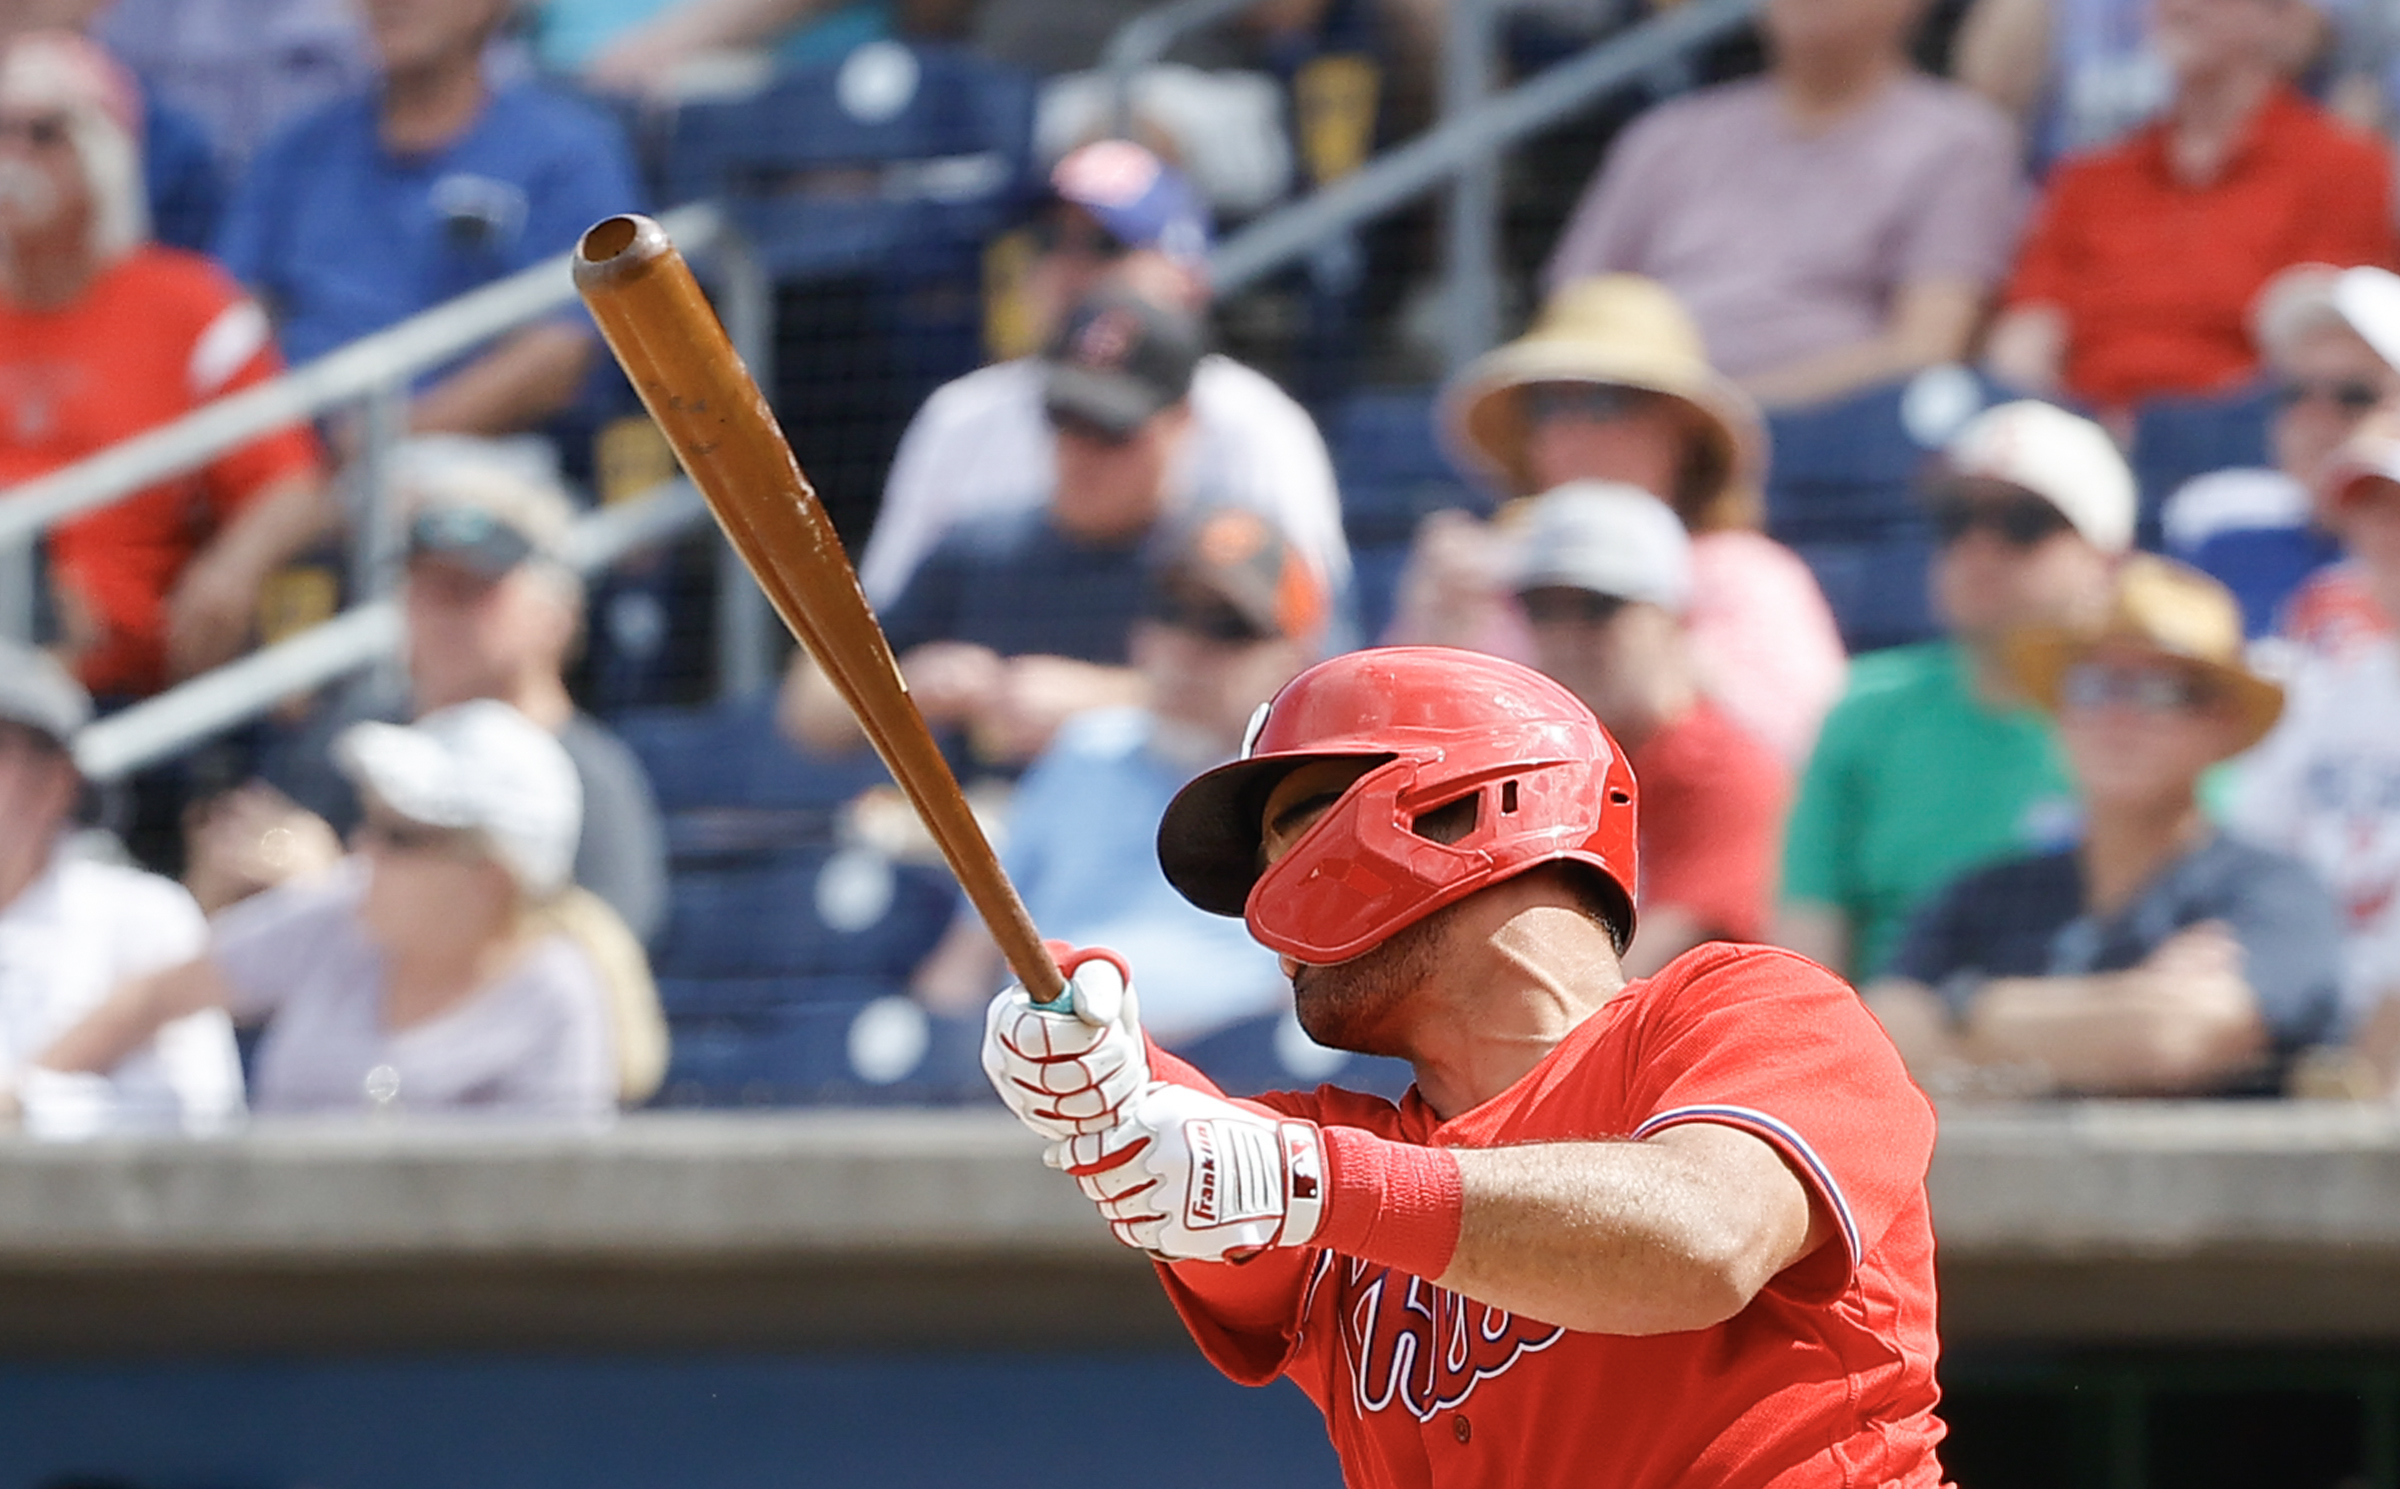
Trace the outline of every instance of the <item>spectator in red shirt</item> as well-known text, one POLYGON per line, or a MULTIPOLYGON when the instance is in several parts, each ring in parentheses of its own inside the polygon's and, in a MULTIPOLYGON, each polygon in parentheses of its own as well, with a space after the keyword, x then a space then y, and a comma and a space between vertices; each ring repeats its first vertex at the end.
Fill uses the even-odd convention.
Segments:
POLYGON ((2164 117, 2118 144, 2070 161, 2052 179, 1989 341, 1994 374, 2037 395, 2065 394, 2103 409, 2123 411, 2157 394, 2202 393, 2234 387, 2253 375, 2260 359, 2248 329, 2248 310, 2269 278, 2294 263, 2319 262, 2342 266, 2393 261, 2396 251, 2389 151, 2308 102, 2284 79, 2277 42, 2306 0, 2159 0, 2152 11, 2153 40, 2174 77, 2174 94, 2164 117))
MULTIPOLYGON (((150 242, 140 160, 139 106, 132 82, 99 48, 68 32, 19 35, 0 54, 0 489, 45 474, 281 371, 264 313, 207 259, 150 242)), ((315 441, 304 427, 276 432, 51 531, 49 550, 66 660, 95 695, 135 697, 234 656, 249 640, 261 581, 333 522, 315 441)))
POLYGON ((1622 746, 1641 786, 1639 930, 1624 962, 1630 976, 1646 976, 1704 940, 1761 940, 1774 902, 1782 822, 1790 798, 1790 772, 1769 748, 1737 725, 1702 692, 1682 619, 1692 592, 1690 541, 1671 507, 1631 485, 1587 481, 1561 486, 1531 501, 1522 520, 1513 570, 1515 586, 1531 631, 1536 664, 1588 705, 1622 746))

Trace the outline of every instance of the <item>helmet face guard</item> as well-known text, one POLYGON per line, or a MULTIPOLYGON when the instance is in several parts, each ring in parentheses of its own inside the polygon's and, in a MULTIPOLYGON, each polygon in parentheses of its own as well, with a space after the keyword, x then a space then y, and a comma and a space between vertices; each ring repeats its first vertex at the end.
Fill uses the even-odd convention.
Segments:
POLYGON ((1622 892, 1629 911, 1635 882, 1634 781, 1617 747, 1578 699, 1542 674, 1493 657, 1439 648, 1390 648, 1340 656, 1295 678, 1269 707, 1248 758, 1202 776, 1180 792, 1161 826, 1159 853, 1168 878, 1194 903, 1218 913, 1241 913, 1261 944, 1314 965, 1349 960, 1443 906, 1546 862, 1585 863, 1622 892), (1376 761, 1269 868, 1259 862, 1260 810, 1277 780, 1310 760, 1364 757, 1376 761))

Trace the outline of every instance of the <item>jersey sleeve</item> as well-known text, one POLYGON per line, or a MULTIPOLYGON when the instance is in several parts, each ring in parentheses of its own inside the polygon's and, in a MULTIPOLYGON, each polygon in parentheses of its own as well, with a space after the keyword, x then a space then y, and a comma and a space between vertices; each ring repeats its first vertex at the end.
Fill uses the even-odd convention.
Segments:
POLYGON ((1802 1302, 1826 1301, 1839 1295, 1895 1218, 1920 1199, 1933 1147, 1935 1116, 1880 1026, 1848 985, 1802 957, 1769 948, 1706 948, 1663 973, 1646 997, 1637 1108, 1647 1112, 1632 1136, 1637 1140, 1689 1123, 1716 1123, 1747 1132, 1773 1146, 1810 1193, 1813 1204, 1834 1222, 1835 1240, 1789 1268, 1769 1285, 1802 1302))

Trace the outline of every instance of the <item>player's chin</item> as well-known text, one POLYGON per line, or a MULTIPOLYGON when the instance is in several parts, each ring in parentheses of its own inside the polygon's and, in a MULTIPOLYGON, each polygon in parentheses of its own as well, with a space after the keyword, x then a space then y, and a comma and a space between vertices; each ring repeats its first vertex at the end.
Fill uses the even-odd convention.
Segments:
POLYGON ((1330 966, 1299 965, 1292 977, 1296 1018, 1303 1031, 1319 1046, 1364 1055, 1396 1054, 1377 1033, 1389 1012, 1388 1000, 1375 996, 1384 986, 1380 977, 1359 977, 1356 970, 1360 959, 1330 966))

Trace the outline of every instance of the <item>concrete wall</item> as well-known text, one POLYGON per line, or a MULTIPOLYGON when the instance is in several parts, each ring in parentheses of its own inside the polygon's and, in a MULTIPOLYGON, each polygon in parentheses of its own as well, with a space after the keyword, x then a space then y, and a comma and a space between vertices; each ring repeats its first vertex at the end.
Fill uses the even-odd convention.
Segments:
MULTIPOLYGON (((1115 1246, 1066 1180, 1039 1165, 1034 1142, 1003 1116, 975 1111, 763 1115, 652 1114, 587 1131, 430 1124, 272 1125, 217 1141, 0 1142, 0 1353, 29 1356, 234 1350, 818 1348, 864 1344, 951 1349, 1168 1345, 1180 1336, 1141 1259, 1115 1246)), ((1950 1342, 2400 1341, 2400 1118, 2367 1108, 2243 1103, 2208 1105, 2122 1104, 1949 1112, 1932 1178, 1950 1342)))

